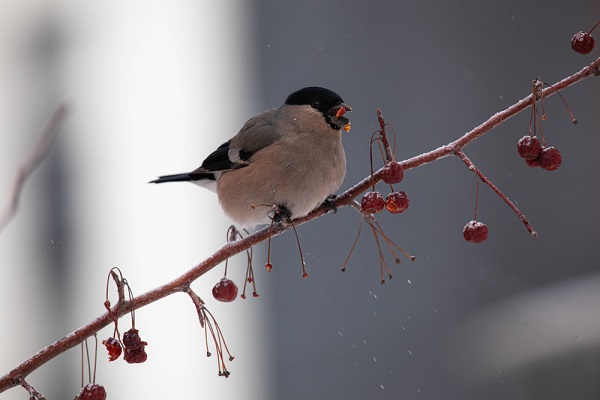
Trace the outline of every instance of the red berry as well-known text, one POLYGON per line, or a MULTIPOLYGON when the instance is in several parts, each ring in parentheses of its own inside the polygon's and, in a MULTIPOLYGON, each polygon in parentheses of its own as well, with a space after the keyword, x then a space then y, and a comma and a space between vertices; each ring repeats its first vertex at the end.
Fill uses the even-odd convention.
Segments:
POLYGON ((540 154, 542 150, 542 146, 538 138, 534 136, 523 136, 518 142, 518 150, 519 154, 522 158, 529 159, 536 159, 540 154))
POLYGON ((212 293, 215 299, 219 301, 226 302, 230 302, 236 299, 238 293, 238 289, 234 282, 230 280, 226 277, 224 277, 212 288, 212 293))
POLYGON ((580 31, 573 36, 571 40, 571 46, 573 50, 581 54, 587 54, 591 52, 594 48, 595 42, 592 36, 588 33, 580 31))
POLYGON ((79 394, 75 398, 75 400, 105 400, 107 395, 105 389, 100 384, 91 383, 81 388, 79 394))
POLYGON ((363 197, 361 201, 361 207, 364 212, 370 213, 374 214, 379 213, 382 211, 385 204, 384 200, 382 196, 379 192, 372 191, 370 192, 366 192, 363 197))
POLYGON ((111 337, 106 340, 103 340, 102 343, 106 348, 108 352, 109 360, 109 361, 113 361, 117 359, 121 354, 122 353, 122 349, 121 345, 118 340, 112 337, 111 337))
POLYGON ((540 159, 539 157, 535 159, 525 159, 526 162, 529 167, 533 168, 540 167, 540 159))
POLYGON ((139 335, 139 331, 135 328, 131 328, 131 329, 125 332, 123 336, 123 343, 126 349, 136 349, 145 347, 147 344, 147 342, 142 341, 139 335))
POLYGON ((385 183, 392 184, 400 183, 403 179, 404 173, 404 169, 401 164, 395 161, 392 161, 384 166, 382 178, 385 183))
POLYGON ((408 208, 409 204, 409 200, 405 192, 394 192, 387 195, 385 202, 385 206, 388 211, 393 214, 399 214, 403 212, 408 208))
POLYGON ((483 223, 476 221, 471 221, 467 223, 463 229, 463 235, 465 240, 469 242, 476 243, 481 243, 487 240, 488 234, 488 227, 483 223))
POLYGON ((147 355, 145 351, 145 347, 147 344, 147 342, 141 340, 138 329, 132 328, 123 334, 123 343, 125 347, 125 351, 124 358, 126 362, 131 363, 142 363, 146 361, 147 355))
POLYGON ((539 163, 542 168, 549 171, 553 171, 559 168, 562 162, 562 157, 560 153, 556 148, 552 147, 546 147, 542 152, 539 157, 539 163))
POLYGON ((131 364, 132 363, 142 363, 146 361, 147 359, 147 355, 144 348, 140 348, 142 349, 126 350, 124 356, 125 361, 131 364))

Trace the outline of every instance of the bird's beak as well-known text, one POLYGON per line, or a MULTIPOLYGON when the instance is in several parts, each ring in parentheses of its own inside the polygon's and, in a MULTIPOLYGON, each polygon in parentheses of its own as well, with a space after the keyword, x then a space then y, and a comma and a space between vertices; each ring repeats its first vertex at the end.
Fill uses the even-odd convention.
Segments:
POLYGON ((330 110, 329 114, 328 123, 333 127, 337 129, 343 128, 346 132, 350 130, 350 124, 349 119, 345 116, 346 112, 351 112, 352 108, 348 105, 344 103, 341 103, 330 110))

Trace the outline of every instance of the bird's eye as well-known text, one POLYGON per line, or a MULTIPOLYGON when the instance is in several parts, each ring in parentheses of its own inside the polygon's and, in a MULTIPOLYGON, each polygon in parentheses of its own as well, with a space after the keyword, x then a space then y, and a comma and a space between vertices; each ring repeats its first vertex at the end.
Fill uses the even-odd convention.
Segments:
POLYGON ((313 101, 311 105, 313 108, 317 108, 322 104, 318 101, 313 101))

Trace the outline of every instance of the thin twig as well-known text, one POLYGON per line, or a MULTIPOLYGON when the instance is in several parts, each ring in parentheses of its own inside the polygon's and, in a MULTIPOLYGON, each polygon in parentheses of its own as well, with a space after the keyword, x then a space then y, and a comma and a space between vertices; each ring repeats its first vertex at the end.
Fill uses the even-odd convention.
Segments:
MULTIPOLYGON (((539 236, 538 235, 534 228, 530 224, 525 216, 504 193, 489 180, 472 162, 465 154, 462 150, 457 150, 456 155, 466 164, 470 171, 475 172, 479 178, 491 188, 515 213, 519 217, 526 227, 531 234, 535 237, 539 236)), ((476 204, 475 221, 477 218, 477 206, 476 204)))
POLYGON ((47 399, 32 386, 23 379, 19 379, 19 380, 18 384, 22 386, 22 387, 26 389, 30 396, 30 399, 41 400, 45 400, 47 399))
POLYGON ((1 233, 16 213, 19 205, 21 193, 25 182, 48 153, 50 147, 59 132, 60 128, 63 124, 68 111, 67 105, 63 103, 56 110, 44 128, 30 155, 24 160, 18 168, 15 174, 8 202, 4 209, 0 215, 0 231, 1 233))
POLYGON ((394 153, 392 151, 390 147, 388 137, 386 131, 386 125, 381 111, 378 107, 376 111, 377 115, 378 121, 380 125, 380 129, 381 137, 385 151, 386 164, 390 162, 395 161, 394 153))

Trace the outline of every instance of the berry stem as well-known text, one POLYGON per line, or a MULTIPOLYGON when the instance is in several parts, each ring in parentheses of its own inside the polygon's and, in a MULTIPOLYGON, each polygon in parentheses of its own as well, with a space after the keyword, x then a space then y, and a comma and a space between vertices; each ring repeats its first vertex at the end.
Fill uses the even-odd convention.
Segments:
POLYGON ((588 34, 592 34, 591 33, 600 23, 600 19, 588 32, 588 34))
POLYGON ((558 94, 566 108, 572 120, 572 122, 574 125, 578 122, 569 106, 568 105, 565 99, 560 92, 561 91, 556 90, 553 85, 543 82, 543 83, 551 88, 558 94))
POLYGON ((272 267, 271 260, 271 258, 270 260, 271 254, 271 243, 273 232, 273 226, 274 222, 272 219, 269 228, 268 245, 267 262, 265 266, 269 272, 272 267))
POLYGON ((479 192, 478 183, 480 178, 476 175, 476 193, 474 217, 474 221, 477 221, 478 203, 478 190, 479 192))
POLYGON ((456 155, 466 164, 470 171, 475 172, 483 182, 487 184, 497 195, 501 197, 504 202, 510 207, 521 220, 525 225, 529 232, 535 237, 539 236, 538 235, 525 216, 514 204, 507 196, 503 194, 501 190, 492 183, 473 163, 466 155, 461 148, 455 151, 456 155))
POLYGON ((392 246, 399 250, 403 254, 412 262, 416 261, 416 257, 408 253, 403 249, 387 236, 378 222, 373 218, 375 226, 376 231, 383 237, 391 252, 394 256, 396 258, 396 262, 399 263, 400 261, 393 249, 392 246))
POLYGON ((381 285, 385 284, 384 270, 384 266, 390 280, 393 278, 393 277, 389 268, 386 262, 382 251, 381 248, 376 229, 374 227, 370 222, 369 225, 371 227, 376 243, 379 255, 380 265, 381 285))
POLYGON ((533 119, 533 136, 537 136, 536 126, 539 130, 540 136, 541 137, 543 146, 545 147, 545 139, 542 131, 541 120, 537 107, 537 103, 541 98, 542 109, 542 113, 544 116, 543 106, 544 108, 544 100, 543 83, 539 78, 535 78, 532 83, 532 108, 530 122, 530 131, 531 129, 531 122, 533 119))
POLYGON ((97 365, 98 351, 98 344, 97 333, 94 333, 95 346, 94 355, 94 362, 93 371, 92 382, 90 382, 95 384, 96 376, 97 365))
POLYGON ((295 234, 299 251, 302 267, 302 277, 306 279, 309 275, 306 270, 304 257, 303 256, 299 238, 295 225, 293 221, 294 220, 290 220, 293 230, 295 234))
POLYGON ((375 136, 378 132, 379 131, 375 131, 372 135, 371 137, 370 144, 370 169, 372 181, 372 191, 375 191, 375 181, 373 178, 373 144, 376 140, 380 148, 381 151, 381 141, 379 137, 375 138, 375 136))
POLYGON ((188 287, 186 292, 190 297, 196 309, 200 322, 200 324, 204 331, 207 358, 211 356, 208 345, 208 330, 213 338, 217 354, 218 372, 220 376, 228 377, 230 373, 226 368, 223 351, 224 348, 227 353, 229 361, 232 361, 234 358, 231 354, 226 343, 225 339, 220 327, 212 313, 204 306, 204 303, 201 299, 192 289, 188 287))
POLYGON ((347 265, 355 248, 358 241, 359 240, 362 228, 363 216, 362 218, 362 214, 359 221, 359 228, 355 239, 350 250, 341 270, 342 272, 346 271, 347 265))

